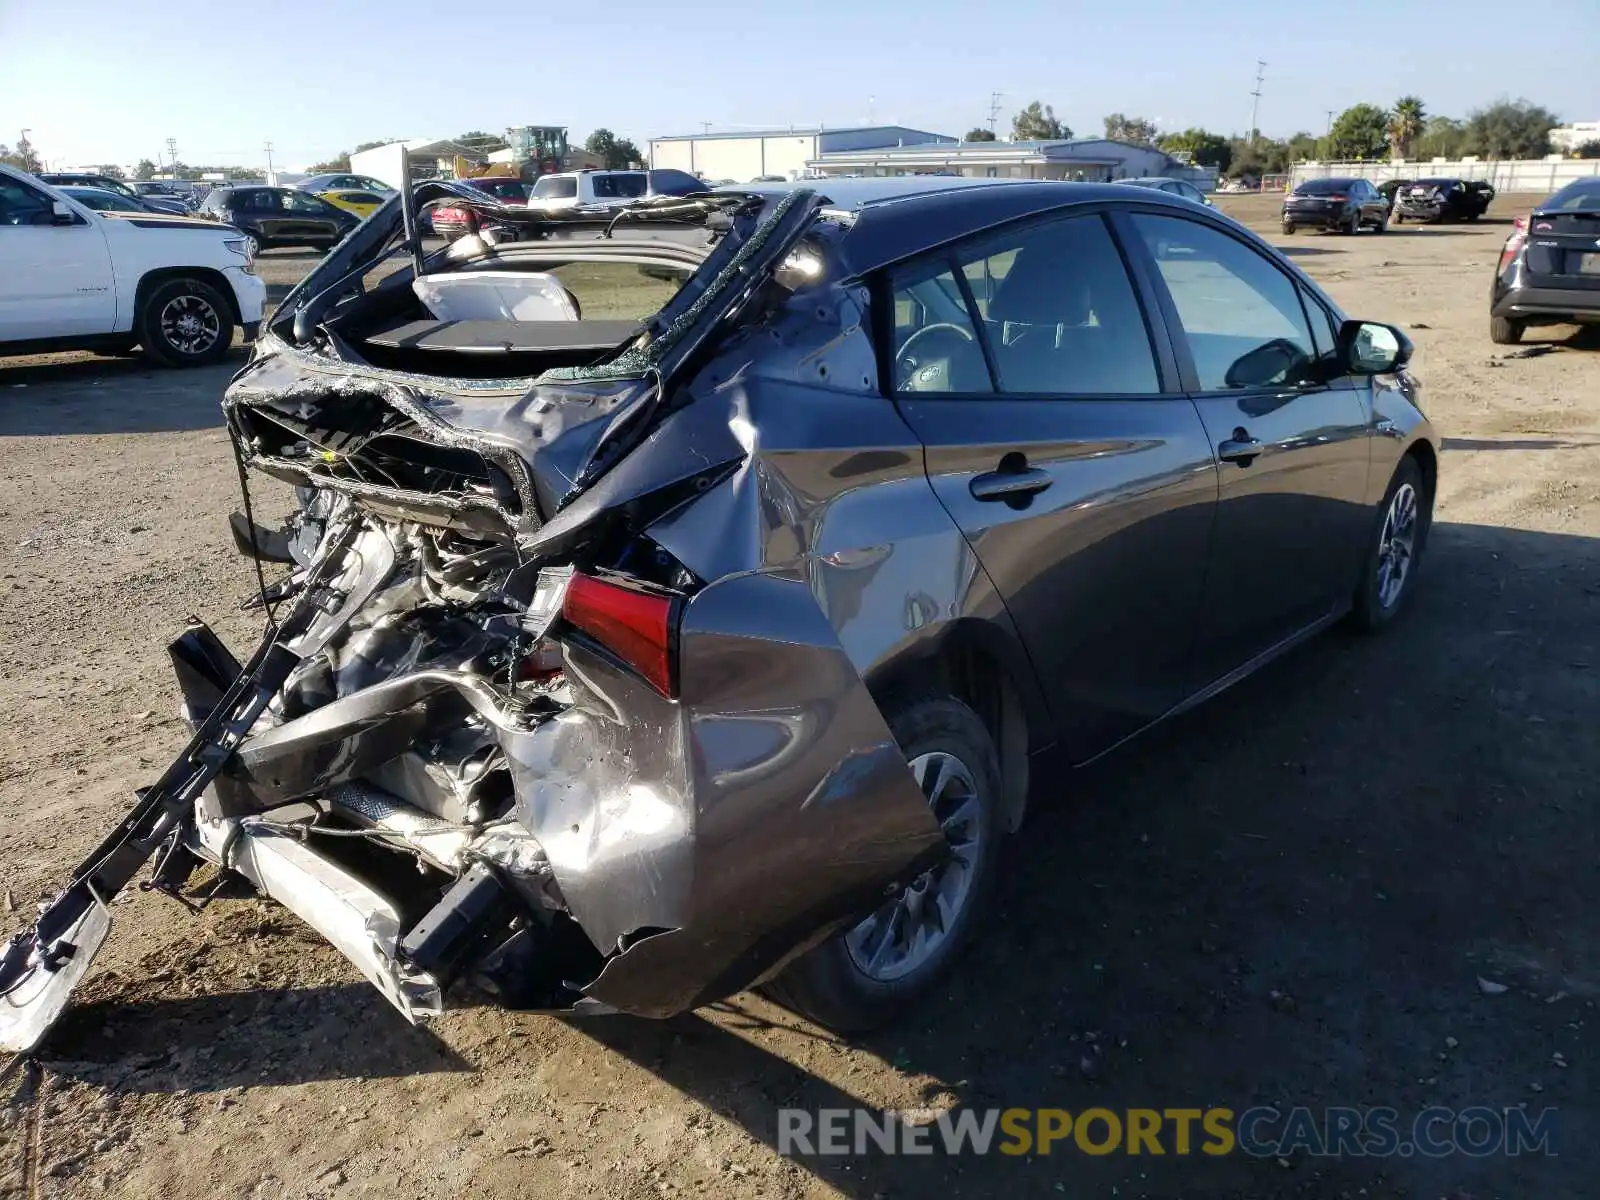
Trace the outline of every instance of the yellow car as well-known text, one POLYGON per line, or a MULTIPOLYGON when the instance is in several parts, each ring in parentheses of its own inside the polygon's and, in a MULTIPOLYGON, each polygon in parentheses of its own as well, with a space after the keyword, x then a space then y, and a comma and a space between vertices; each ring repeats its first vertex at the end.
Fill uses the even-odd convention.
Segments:
POLYGON ((386 202, 387 197, 374 192, 354 189, 340 189, 315 193, 322 198, 337 207, 352 213, 364 219, 386 202))

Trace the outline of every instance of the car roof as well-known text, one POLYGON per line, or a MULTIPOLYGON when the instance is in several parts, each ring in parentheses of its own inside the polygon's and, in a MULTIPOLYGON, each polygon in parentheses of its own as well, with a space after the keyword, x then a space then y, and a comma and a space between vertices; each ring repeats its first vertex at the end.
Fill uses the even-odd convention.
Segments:
POLYGON ((946 176, 805 180, 781 184, 737 185, 716 190, 776 196, 807 187, 825 200, 825 208, 854 213, 854 222, 840 243, 840 252, 851 274, 863 274, 945 242, 1026 217, 1099 202, 1165 207, 1187 214, 1209 211, 1180 196, 1154 189, 1133 190, 1120 184, 1037 180, 1012 180, 946 176))

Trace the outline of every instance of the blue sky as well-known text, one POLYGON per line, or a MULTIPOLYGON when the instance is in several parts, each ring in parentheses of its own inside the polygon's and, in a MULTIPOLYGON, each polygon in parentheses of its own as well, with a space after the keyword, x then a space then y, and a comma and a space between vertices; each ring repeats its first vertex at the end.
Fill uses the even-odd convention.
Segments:
POLYGON ((642 144, 652 135, 773 125, 891 123, 956 135, 986 120, 991 91, 1002 91, 1002 131, 1017 107, 1041 98, 1079 134, 1098 134, 1109 111, 1160 119, 1161 128, 1201 125, 1223 133, 1247 129, 1256 59, 1268 60, 1259 119, 1264 133, 1323 132, 1327 110, 1417 92, 1431 112, 1456 115, 1501 96, 1526 96, 1571 121, 1600 119, 1600 1, 1554 6, 1547 21, 1529 23, 1515 6, 1483 0, 1346 0, 1335 6, 1292 6, 1277 0, 1237 0, 1228 6, 1183 0, 1018 0, 991 4, 937 0, 911 5, 855 0, 743 0, 739 3, 602 0, 583 11, 569 4, 482 4, 420 0, 280 0, 262 4, 164 2, 130 7, 125 0, 0 0, 0 142, 13 144, 23 127, 54 166, 154 158, 170 136, 188 163, 260 164, 269 138, 279 167, 299 167, 367 139, 432 136, 518 124, 567 124, 576 140, 603 125, 642 144))

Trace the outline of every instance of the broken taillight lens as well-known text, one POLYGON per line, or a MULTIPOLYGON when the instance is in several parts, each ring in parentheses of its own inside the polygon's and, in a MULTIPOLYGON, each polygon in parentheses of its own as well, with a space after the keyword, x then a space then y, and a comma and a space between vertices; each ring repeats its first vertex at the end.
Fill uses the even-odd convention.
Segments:
POLYGON ((673 672, 673 598, 637 589, 575 572, 566 587, 561 614, 567 623, 595 639, 641 675, 663 696, 675 695, 673 672))

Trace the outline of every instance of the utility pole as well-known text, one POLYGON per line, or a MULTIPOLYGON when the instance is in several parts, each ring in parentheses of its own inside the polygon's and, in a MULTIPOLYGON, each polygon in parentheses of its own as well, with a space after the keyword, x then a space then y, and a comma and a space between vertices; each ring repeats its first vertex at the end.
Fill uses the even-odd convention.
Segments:
POLYGON ((168 136, 166 143, 170 159, 172 172, 175 178, 177 173, 176 170, 177 163, 176 146, 176 142, 174 138, 168 136))
POLYGON ((713 122, 709 121, 702 121, 703 133, 708 135, 713 122))
POLYGON ((273 145, 270 140, 265 143, 264 149, 267 161, 267 181, 270 186, 275 183, 275 175, 272 157, 273 145))
POLYGON ((1250 131, 1250 140, 1252 145, 1258 139, 1258 120, 1259 102, 1262 91, 1262 85, 1264 78, 1264 69, 1267 64, 1264 60, 1257 60, 1257 73, 1255 79, 1255 89, 1251 92, 1252 100, 1250 131))
POLYGON ((1001 106, 1000 102, 1003 92, 995 91, 991 95, 987 124, 991 133, 995 133, 997 121, 1001 106))
POLYGON ((1335 110, 1326 110, 1327 120, 1326 136, 1331 137, 1331 127, 1335 110))

